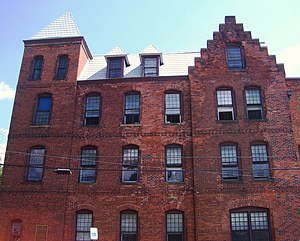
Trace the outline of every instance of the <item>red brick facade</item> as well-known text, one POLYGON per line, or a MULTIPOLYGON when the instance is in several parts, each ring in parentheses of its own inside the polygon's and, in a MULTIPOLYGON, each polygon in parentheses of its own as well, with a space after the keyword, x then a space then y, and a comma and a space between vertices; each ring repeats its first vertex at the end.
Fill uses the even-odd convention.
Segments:
MULTIPOLYGON (((137 214, 137 241, 154 241, 167 240, 167 213, 183 213, 183 241, 230 241, 234 235, 232 213, 249 213, 248 219, 258 213, 266 214, 268 239, 274 241, 295 241, 300 239, 300 205, 299 158, 297 150, 300 141, 297 105, 299 96, 299 83, 292 79, 286 80, 283 66, 277 64, 274 56, 269 56, 266 48, 260 46, 259 40, 251 38, 251 33, 244 31, 242 24, 236 24, 234 17, 226 17, 225 22, 207 43, 207 48, 201 50, 201 57, 195 59, 195 66, 189 66, 189 76, 127 78, 77 81, 78 76, 91 56, 83 37, 46 40, 26 40, 11 124, 0 199, 0 241, 19 240, 11 237, 12 223, 21 223, 21 241, 63 241, 76 240, 76 213, 85 210, 92 214, 92 226, 98 228, 100 241, 121 240, 121 214, 125 211, 137 214), (138 182, 127 184, 121 182, 123 148, 132 145, 139 148, 139 175, 138 182), (175 183, 166 182, 166 149, 170 145, 176 145, 182 148, 183 182, 175 183), (91 184, 79 182, 80 170, 80 155, 82 148, 91 146, 97 149, 96 180, 91 184), (31 182, 27 180, 30 150, 36 147, 45 147, 44 172, 41 182, 31 182), (140 123, 132 125, 123 124, 124 108, 124 94, 136 90, 140 95, 140 123), (180 93, 182 120, 181 124, 169 124, 164 121, 165 95, 169 91, 180 93), (101 100, 100 121, 96 126, 84 126, 85 97, 90 94, 98 94, 101 100), (51 94, 52 100, 50 122, 46 125, 35 125, 33 121, 36 111, 38 99, 43 94, 51 94), (253 166, 261 167, 259 163, 253 164, 253 148, 263 147, 267 154, 268 176, 258 178, 253 176, 253 166), (235 146, 237 163, 227 180, 223 171, 229 170, 227 165, 221 163, 221 146, 235 146), (241 50, 242 66, 233 69, 228 67, 230 56, 225 56, 229 46, 238 46, 241 50), (55 80, 59 55, 67 55, 69 60, 67 77, 63 80, 55 80), (33 60, 38 55, 44 56, 41 80, 30 81, 33 60), (260 93, 260 104, 247 105, 247 90, 254 90, 260 93), (220 106, 217 91, 231 93, 232 105, 220 106), (252 108, 261 110, 262 117, 252 120, 248 111, 252 108), (73 172, 69 175, 59 175, 54 171, 58 168, 68 168, 73 172), (232 119, 222 120, 218 117, 223 110, 232 113, 232 119)), ((248 221, 251 240, 268 240, 255 238, 255 225, 248 221)))

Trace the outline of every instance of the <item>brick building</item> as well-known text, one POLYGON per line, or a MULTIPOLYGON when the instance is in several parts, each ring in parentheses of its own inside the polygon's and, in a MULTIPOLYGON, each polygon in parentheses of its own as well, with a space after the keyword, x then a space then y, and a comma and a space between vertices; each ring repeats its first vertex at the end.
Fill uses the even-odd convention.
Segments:
POLYGON ((274 56, 268 55, 267 48, 260 46, 259 39, 252 39, 251 33, 243 30, 243 25, 235 23, 235 17, 227 17, 202 52, 162 53, 152 44, 137 54, 128 54, 118 46, 106 54, 93 56, 78 30, 70 13, 66 13, 42 30, 32 38, 24 41, 25 46, 11 124, 1 190, 0 205, 0 241, 49 241, 90 240, 89 227, 98 228, 99 240, 146 241, 187 241, 286 240, 295 241, 300 239, 300 188, 297 150, 300 141, 297 105, 300 94, 299 79, 286 79, 283 66, 277 64, 274 56))

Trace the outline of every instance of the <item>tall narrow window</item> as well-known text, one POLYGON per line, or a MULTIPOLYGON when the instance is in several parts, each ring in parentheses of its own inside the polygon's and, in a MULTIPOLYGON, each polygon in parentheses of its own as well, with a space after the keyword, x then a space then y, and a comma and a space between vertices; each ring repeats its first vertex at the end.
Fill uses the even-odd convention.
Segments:
POLYGON ((125 95, 125 104, 124 123, 127 124, 138 124, 140 120, 140 94, 137 92, 130 92, 126 94, 125 95))
POLYGON ((144 57, 144 76, 158 76, 158 58, 156 57, 144 57))
POLYGON ((95 125, 99 124, 100 114, 100 95, 94 94, 96 95, 90 95, 86 97, 85 112, 85 119, 84 124, 87 125, 95 125))
POLYGON ((262 120, 263 118, 263 113, 261 99, 260 89, 256 88, 250 88, 245 90, 246 99, 247 111, 247 116, 249 120, 262 120))
POLYGON ((123 58, 110 58, 108 62, 108 77, 111 78, 122 78, 123 76, 123 58))
POLYGON ((217 101, 218 109, 217 107, 218 113, 218 120, 222 121, 225 120, 234 120, 234 110, 233 105, 232 90, 228 89, 223 89, 225 90, 217 90, 217 101))
POLYGON ((238 45, 230 45, 226 47, 227 59, 227 64, 229 69, 240 69, 244 68, 244 64, 242 56, 241 47, 238 45))
POLYGON ((238 164, 237 151, 237 147, 236 145, 228 144, 229 145, 226 144, 222 145, 221 146, 221 151, 222 171, 222 178, 225 179, 238 179, 239 177, 238 164))
POLYGON ((167 213, 166 216, 166 227, 167 241, 183 241, 184 239, 184 230, 183 213, 177 212, 167 213))
POLYGON ((127 183, 133 183, 138 181, 139 175, 139 150, 137 146, 131 146, 129 147, 125 147, 123 150, 122 172, 122 182, 127 183))
POLYGON ((175 145, 171 145, 166 147, 166 182, 169 182, 174 183, 183 182, 182 160, 182 147, 180 146, 175 145))
POLYGON ((251 151, 253 166, 253 177, 256 179, 263 179, 270 178, 269 162, 268 158, 267 145, 265 144, 255 144, 251 145, 251 151))
POLYGON ((42 71, 43 60, 43 56, 37 56, 34 58, 32 70, 31 80, 39 80, 41 79, 42 71))
POLYGON ((28 181, 40 181, 43 179, 44 167, 45 149, 43 148, 32 148, 30 152, 28 169, 27 180, 28 181))
POLYGON ((57 71, 56 75, 56 79, 60 80, 61 79, 65 79, 67 75, 68 69, 68 56, 66 55, 61 55, 60 57, 59 55, 58 62, 57 71))
POLYGON ((51 95, 42 95, 38 97, 37 107, 36 108, 35 119, 34 124, 37 125, 48 125, 50 120, 50 116, 52 105, 52 99, 51 95))
POLYGON ((121 213, 121 241, 137 241, 137 236, 138 224, 137 213, 133 211, 127 211, 121 213))
POLYGON ((180 123, 182 122, 181 105, 181 98, 180 93, 166 93, 165 96, 165 122, 168 123, 180 123))
POLYGON ((91 211, 87 210, 83 210, 79 212, 78 212, 76 216, 76 241, 90 241, 90 227, 92 227, 92 224, 93 214, 91 211))
POLYGON ((47 241, 48 231, 48 226, 46 225, 36 225, 35 240, 33 241, 47 241))
POLYGON ((17 241, 21 240, 21 236, 22 224, 21 220, 20 220, 16 219, 18 220, 14 220, 12 221, 11 232, 11 236, 10 241, 14 241, 18 240, 17 241))
POLYGON ((81 164, 79 181, 82 183, 94 183, 96 180, 96 171, 97 153, 97 149, 94 147, 86 147, 81 150, 81 164))
POLYGON ((251 210, 233 211, 230 213, 231 229, 231 233, 232 241, 239 241, 243 240, 248 241, 271 241, 269 223, 268 211, 264 209, 259 209, 257 210, 251 210))

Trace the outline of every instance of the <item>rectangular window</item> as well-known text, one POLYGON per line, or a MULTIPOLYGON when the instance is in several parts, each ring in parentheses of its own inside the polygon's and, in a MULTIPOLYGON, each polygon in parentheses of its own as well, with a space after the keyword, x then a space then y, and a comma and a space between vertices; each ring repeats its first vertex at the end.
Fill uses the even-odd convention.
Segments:
POLYGON ((244 68, 244 65, 242 56, 241 47, 240 46, 236 46, 232 45, 233 46, 227 46, 226 50, 227 56, 227 64, 229 69, 240 69, 244 68))
POLYGON ((176 183, 183 182, 182 160, 182 147, 178 146, 170 146, 166 147, 166 182, 176 183))
POLYGON ((181 123, 182 119, 181 112, 181 101, 180 94, 178 93, 166 93, 165 96, 165 122, 168 123, 181 123))
POLYGON ((158 58, 156 57, 144 57, 144 76, 158 76, 158 60, 157 62, 158 58))
POLYGON ((222 145, 221 147, 221 151, 222 171, 222 178, 225 179, 237 179, 239 178, 238 163, 237 153, 237 149, 236 145, 222 145))
POLYGON ((52 104, 52 100, 51 96, 40 96, 38 99, 38 101, 36 109, 35 119, 34 124, 37 125, 48 125, 50 120, 50 115, 52 104))
POLYGON ((166 224, 167 232, 167 241, 183 241, 184 226, 183 225, 183 214, 181 213, 168 213, 167 216, 166 224))
POLYGON ((41 148, 37 148, 39 149, 31 149, 30 155, 29 158, 29 163, 28 170, 27 181, 41 181, 43 178, 44 169, 44 165, 45 149, 41 148))
POLYGON ((125 183, 133 183, 138 181, 139 163, 139 149, 137 148, 124 148, 123 151, 122 170, 122 182, 125 183))
POLYGON ((94 148, 86 148, 81 150, 81 163, 80 176, 79 181, 82 183, 94 183, 96 180, 96 168, 97 154, 97 150, 94 148))
POLYGON ((253 177, 256 179, 263 179, 270 178, 269 162, 268 159, 267 146, 264 144, 260 144, 256 145, 251 145, 251 151, 253 166, 253 177))
POLYGON ((232 91, 230 90, 217 90, 217 101, 218 109, 217 107, 218 113, 218 120, 222 121, 225 120, 234 120, 234 112, 232 96, 232 91))
POLYGON ((92 227, 92 218, 93 214, 91 213, 78 213, 76 217, 76 241, 90 241, 90 227, 92 227))
POLYGON ((43 56, 36 56, 34 59, 32 72, 31 79, 34 80, 39 80, 41 79, 42 71, 43 60, 43 56))
POLYGON ((242 212, 233 212, 230 214, 231 222, 231 231, 232 241, 239 241, 243 240, 248 241, 270 241, 270 235, 268 219, 268 212, 264 211, 246 211, 242 212))
POLYGON ((254 88, 250 88, 252 89, 246 89, 245 92, 246 98, 247 112, 247 116, 249 120, 261 120, 263 119, 263 115, 261 99, 260 89, 254 88))
POLYGON ((140 120, 140 94, 138 93, 129 93, 125 95, 125 111, 124 120, 124 124, 138 124, 140 120))
POLYGON ((123 59, 121 58, 110 58, 108 64, 109 62, 109 73, 108 77, 111 78, 122 78, 123 76, 123 69, 122 65, 123 63, 123 59))
POLYGON ((21 220, 13 220, 11 228, 11 238, 10 240, 12 241, 17 240, 21 240, 21 236, 22 224, 21 220))
POLYGON ((135 213, 122 213, 121 216, 121 241, 137 241, 137 214, 135 213))
POLYGON ((48 226, 46 225, 36 225, 35 241, 47 241, 48 230, 48 226))
POLYGON ((100 95, 91 95, 93 96, 88 96, 86 97, 85 114, 85 122, 84 120, 85 125, 95 125, 99 124, 100 110, 100 95))
POLYGON ((58 63, 56 78, 56 79, 60 80, 61 79, 65 79, 67 75, 68 67, 68 56, 66 55, 61 55, 63 56, 59 56, 58 63))

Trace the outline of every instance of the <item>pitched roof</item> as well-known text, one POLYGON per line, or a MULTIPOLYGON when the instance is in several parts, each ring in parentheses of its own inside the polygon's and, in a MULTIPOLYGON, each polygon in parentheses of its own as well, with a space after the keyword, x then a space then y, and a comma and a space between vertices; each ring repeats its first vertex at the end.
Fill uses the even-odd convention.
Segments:
POLYGON ((127 53, 118 46, 115 47, 108 52, 105 56, 106 60, 109 57, 125 57, 126 65, 127 66, 131 65, 130 64, 127 56, 127 53))
MULTIPOLYGON (((194 66, 195 57, 200 57, 200 52, 186 52, 184 53, 162 53, 164 60, 164 64, 159 67, 159 76, 181 76, 188 75, 188 66, 194 66)), ((98 80, 107 79, 106 75, 107 65, 105 55, 99 55, 97 56, 93 56, 93 60, 88 61, 80 75, 77 77, 78 81, 91 80, 98 80)), ((131 65, 124 68, 124 78, 128 78, 141 77, 143 71, 139 54, 126 54, 131 65)))
POLYGON ((73 37, 77 37, 82 36, 80 33, 75 21, 71 13, 72 12, 66 12, 65 14, 55 20, 32 37, 31 39, 45 39, 58 38, 73 37))
POLYGON ((140 54, 143 55, 159 54, 162 53, 152 44, 148 45, 144 50, 142 50, 140 54))

